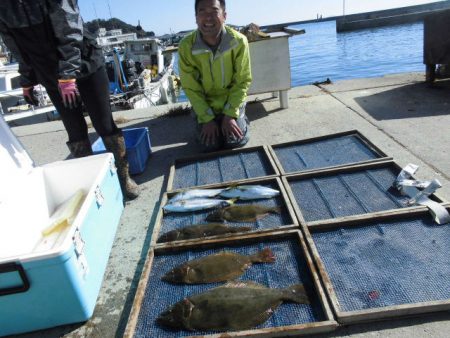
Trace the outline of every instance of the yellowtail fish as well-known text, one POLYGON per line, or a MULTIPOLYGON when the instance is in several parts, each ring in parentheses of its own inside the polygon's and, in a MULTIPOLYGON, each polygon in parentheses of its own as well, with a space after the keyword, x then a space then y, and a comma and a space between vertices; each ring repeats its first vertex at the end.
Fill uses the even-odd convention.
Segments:
POLYGON ((198 198, 209 198, 214 197, 220 194, 224 189, 189 189, 191 190, 187 190, 180 192, 176 194, 170 199, 168 203, 172 203, 177 201, 198 198))
POLYGON ((259 185, 242 185, 240 186, 235 186, 220 192, 219 196, 226 198, 236 198, 242 200, 265 199, 274 197, 279 195, 279 191, 271 188, 259 185))
POLYGON ((308 297, 302 284, 293 285, 283 289, 274 289, 252 282, 228 282, 226 285, 211 289, 203 293, 190 296, 180 301, 169 308, 160 315, 157 320, 157 324, 173 329, 195 331, 206 331, 215 330, 222 331, 251 329, 267 321, 278 307, 285 301, 305 304, 309 304, 308 297))
POLYGON ((202 224, 189 226, 182 228, 173 230, 161 235, 157 242, 159 243, 200 238, 219 235, 235 233, 251 231, 252 227, 231 227, 223 223, 208 223, 206 224, 202 224))
POLYGON ((229 206, 233 204, 235 200, 231 199, 232 200, 215 199, 199 198, 194 199, 181 200, 166 204, 163 208, 166 213, 173 212, 188 212, 208 209, 220 207, 229 206))
POLYGON ((234 205, 232 206, 228 206, 215 211, 207 216, 206 219, 209 222, 218 222, 222 221, 239 222, 254 222, 265 217, 271 213, 280 214, 281 212, 280 207, 267 207, 259 205, 234 205))
POLYGON ((162 278, 163 281, 174 283, 197 284, 219 282, 231 280, 235 279, 242 275, 253 263, 274 263, 275 257, 271 249, 267 248, 252 255, 243 255, 233 252, 226 251, 189 261, 177 267, 165 274, 162 278))

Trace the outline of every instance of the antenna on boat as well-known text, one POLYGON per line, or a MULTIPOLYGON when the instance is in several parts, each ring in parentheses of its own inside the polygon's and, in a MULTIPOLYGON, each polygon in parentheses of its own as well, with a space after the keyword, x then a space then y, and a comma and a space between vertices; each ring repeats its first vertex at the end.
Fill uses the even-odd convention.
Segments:
POLYGON ((345 0, 343 0, 343 16, 345 16, 345 0))
POLYGON ((110 5, 109 0, 106 0, 109 11, 110 17, 112 20, 112 14, 110 5))
POLYGON ((92 4, 94 11, 95 16, 97 20, 96 19, 97 26, 98 31, 100 28, 99 24, 99 20, 95 5, 95 4, 93 1, 92 4))

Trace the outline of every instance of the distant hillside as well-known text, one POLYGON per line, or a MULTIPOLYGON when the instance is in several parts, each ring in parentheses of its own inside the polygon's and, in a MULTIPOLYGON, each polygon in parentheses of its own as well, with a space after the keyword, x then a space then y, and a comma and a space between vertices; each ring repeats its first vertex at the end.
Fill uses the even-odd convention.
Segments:
POLYGON ((104 28, 107 30, 118 29, 122 29, 122 33, 137 33, 139 37, 154 36, 154 32, 151 31, 149 32, 144 31, 139 25, 135 26, 128 24, 117 18, 112 18, 107 20, 99 19, 93 20, 85 23, 89 31, 96 33, 99 28, 104 28))

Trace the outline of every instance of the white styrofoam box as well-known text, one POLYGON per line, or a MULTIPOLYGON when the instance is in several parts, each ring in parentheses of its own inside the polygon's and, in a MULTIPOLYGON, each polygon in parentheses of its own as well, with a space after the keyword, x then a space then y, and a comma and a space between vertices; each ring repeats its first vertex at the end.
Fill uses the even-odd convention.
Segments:
POLYGON ((0 208, 0 336, 26 332, 87 320, 93 313, 112 245, 123 208, 123 198, 112 154, 104 154, 71 160, 54 162, 40 167, 33 167, 31 159, 0 117, 0 175, 1 179, 0 208), (41 232, 49 223, 50 217, 58 207, 81 189, 85 192, 86 196, 73 223, 63 230, 44 237, 41 232))

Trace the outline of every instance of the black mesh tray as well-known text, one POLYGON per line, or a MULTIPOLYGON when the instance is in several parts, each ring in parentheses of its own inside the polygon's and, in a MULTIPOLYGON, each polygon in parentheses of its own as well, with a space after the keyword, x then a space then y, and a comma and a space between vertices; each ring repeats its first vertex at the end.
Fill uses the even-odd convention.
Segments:
POLYGON ((218 183, 239 181, 249 179, 263 177, 274 177, 279 175, 278 169, 272 159, 266 146, 258 146, 260 147, 245 148, 227 151, 218 152, 181 159, 177 159, 170 169, 170 173, 167 191, 187 188, 197 186, 205 186, 218 183))
POLYGON ((345 132, 280 144, 271 146, 270 150, 282 175, 298 172, 303 172, 320 169, 360 163, 368 163, 388 158, 385 154, 360 133, 355 130, 345 132))
POLYGON ((355 220, 335 225, 307 227, 306 237, 313 256, 317 263, 321 278, 328 293, 339 322, 344 323, 354 323, 450 309, 450 285, 448 281, 450 274, 450 256, 447 251, 450 244, 450 225, 437 225, 427 211, 406 211, 401 214, 377 217, 372 220, 359 221, 355 220))
POLYGON ((300 283, 304 284, 311 304, 283 303, 268 321, 253 329, 245 331, 229 332, 230 336, 247 336, 269 337, 282 332, 288 335, 304 333, 312 333, 332 331, 337 328, 314 267, 308 253, 302 235, 298 230, 289 232, 247 236, 239 239, 225 241, 215 240, 202 245, 196 244, 155 250, 150 252, 138 290, 126 331, 125 337, 177 337, 210 335, 219 334, 218 332, 205 332, 171 331, 159 326, 155 321, 159 314, 171 305, 190 295, 200 293, 223 284, 219 283, 192 285, 174 285, 161 281, 161 277, 169 270, 185 261, 226 250, 244 254, 252 254, 267 247, 273 251, 276 257, 275 263, 269 264, 256 264, 250 267, 238 280, 247 280, 256 282, 272 288, 280 288, 300 283))
MULTIPOLYGON (((391 212, 406 208, 412 209, 417 208, 423 209, 427 207, 417 206, 410 207, 406 204, 409 198, 401 195, 392 185, 402 169, 394 161, 386 161, 371 164, 357 165, 352 167, 338 168, 302 174, 289 175, 282 178, 301 224, 307 224, 322 223, 328 220, 333 221, 340 218, 357 217, 364 214, 368 217, 374 213, 391 212)), ((444 202, 438 197, 432 194, 431 198, 439 203, 444 202)))
MULTIPOLYGON (((261 219, 254 222, 226 222, 232 226, 247 226, 252 228, 251 232, 258 232, 258 233, 276 230, 298 228, 297 219, 289 199, 280 178, 266 178, 237 182, 240 184, 261 185, 276 189, 280 191, 280 195, 269 199, 252 200, 244 201, 236 201, 235 205, 247 205, 256 204, 271 207, 280 207, 281 214, 271 214, 261 219)), ((159 214, 154 228, 152 242, 154 243, 160 235, 176 229, 190 225, 208 223, 205 219, 215 209, 184 213, 164 213, 162 207, 166 204, 168 199, 175 195, 178 191, 173 191, 168 193, 163 197, 159 214)), ((208 186, 211 188, 220 188, 230 186, 226 184, 208 186)), ((229 237, 237 234, 231 235, 223 235, 218 237, 229 237)), ((164 242, 159 245, 166 245, 164 242)))

